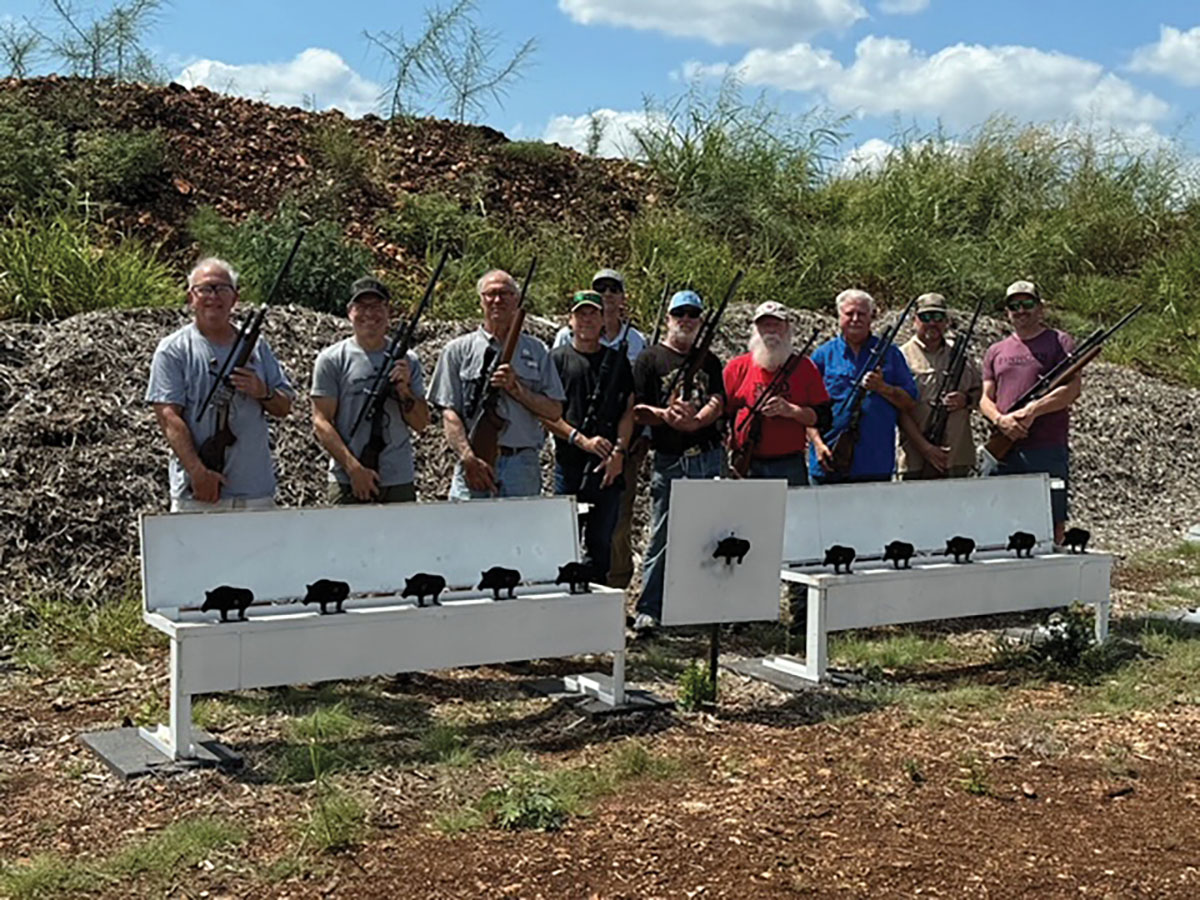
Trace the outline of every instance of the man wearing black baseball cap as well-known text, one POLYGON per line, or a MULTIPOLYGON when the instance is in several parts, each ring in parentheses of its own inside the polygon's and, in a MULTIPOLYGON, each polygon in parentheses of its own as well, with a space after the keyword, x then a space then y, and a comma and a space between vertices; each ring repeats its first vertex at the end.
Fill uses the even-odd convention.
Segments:
POLYGON ((382 282, 369 276, 354 281, 346 309, 354 334, 320 352, 314 365, 311 391, 314 432, 329 456, 329 501, 335 504, 406 502, 416 500, 412 433, 426 429, 431 416, 424 395, 421 365, 414 351, 409 350, 405 359, 395 361, 389 376, 392 394, 384 405, 385 446, 379 457, 378 470, 366 467, 359 459, 370 436, 371 429, 365 421, 351 438, 350 433, 364 405, 369 401, 367 392, 385 359, 390 321, 390 291, 382 282))

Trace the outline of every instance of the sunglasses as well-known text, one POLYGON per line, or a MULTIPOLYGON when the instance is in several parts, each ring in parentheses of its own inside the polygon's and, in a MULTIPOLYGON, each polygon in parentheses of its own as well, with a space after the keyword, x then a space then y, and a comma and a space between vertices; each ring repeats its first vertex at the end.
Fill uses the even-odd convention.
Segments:
POLYGON ((693 306, 683 306, 671 311, 670 315, 677 318, 698 318, 701 314, 701 310, 693 306))
POLYGON ((1024 310, 1030 310, 1036 307, 1040 303, 1037 299, 1030 297, 1020 298, 1007 301, 1006 306, 1007 310, 1011 311, 1024 310))
POLYGON ((593 283, 593 290, 602 293, 614 293, 612 294, 624 293, 624 289, 622 285, 616 281, 606 280, 603 280, 593 283))
POLYGON ((922 322, 926 323, 935 322, 944 322, 947 318, 946 313, 941 311, 925 311, 918 313, 918 319, 922 322))

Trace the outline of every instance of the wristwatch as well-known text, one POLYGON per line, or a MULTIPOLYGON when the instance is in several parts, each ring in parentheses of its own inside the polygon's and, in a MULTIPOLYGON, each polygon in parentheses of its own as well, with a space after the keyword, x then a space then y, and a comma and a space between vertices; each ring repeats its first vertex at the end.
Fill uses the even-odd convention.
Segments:
POLYGON ((264 404, 268 403, 272 400, 276 393, 275 387, 270 387, 268 393, 264 397, 260 398, 260 403, 264 404))

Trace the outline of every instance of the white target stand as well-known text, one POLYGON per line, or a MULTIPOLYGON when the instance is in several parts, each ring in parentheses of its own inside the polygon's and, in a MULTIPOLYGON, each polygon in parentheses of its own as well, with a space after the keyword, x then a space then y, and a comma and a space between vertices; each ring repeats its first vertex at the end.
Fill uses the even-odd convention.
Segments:
POLYGON ((779 573, 782 561, 787 484, 784 480, 680 480, 672 481, 662 616, 662 625, 710 625, 709 673, 715 687, 719 652, 719 625, 729 623, 779 619, 779 573), (746 550, 741 559, 715 555, 721 550, 746 550), (722 545, 727 540, 747 542, 748 546, 722 545))
POLYGON ((604 706, 624 705, 624 592, 596 584, 578 595, 554 584, 560 565, 580 559, 576 507, 572 496, 477 501, 145 516, 140 521, 145 622, 170 638, 170 709, 168 722, 155 728, 92 733, 81 737, 117 774, 127 778, 166 764, 236 764, 236 756, 191 725, 192 696, 236 690, 592 653, 613 655, 612 674, 575 675, 571 686, 604 706), (251 589, 255 598, 245 621, 200 611, 206 592, 222 584, 251 589), (323 578, 349 582, 351 593, 341 614, 302 604, 307 584, 323 578), (442 575, 448 583, 439 605, 419 608, 413 599, 399 596, 406 579, 419 572, 442 575), (513 599, 494 600, 490 591, 477 590, 482 570, 495 566, 520 570, 522 581, 513 599))

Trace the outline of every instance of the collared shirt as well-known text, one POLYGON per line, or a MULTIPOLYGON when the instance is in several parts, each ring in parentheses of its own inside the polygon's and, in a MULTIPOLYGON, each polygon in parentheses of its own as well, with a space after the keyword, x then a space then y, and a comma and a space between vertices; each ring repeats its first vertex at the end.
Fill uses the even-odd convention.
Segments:
MULTIPOLYGON (((646 344, 645 336, 637 329, 629 325, 628 330, 627 353, 631 366, 637 358, 645 348, 646 344)), ((573 335, 569 326, 562 326, 556 334, 553 343, 553 350, 572 343, 573 335)), ((603 346, 615 348, 620 344, 623 335, 624 325, 616 337, 611 339, 601 335, 600 342, 603 346)))
MULTIPOLYGON (((212 344, 192 322, 161 340, 154 353, 145 399, 148 404, 164 403, 179 406, 197 450, 217 430, 216 394, 201 418, 197 415, 234 345, 212 344)), ((229 426, 237 441, 226 450, 223 474, 227 482, 220 489, 221 499, 273 497, 276 489, 276 475, 270 450, 267 417, 260 402, 240 391, 233 391, 229 409, 229 426)), ((265 340, 261 336, 246 365, 263 380, 268 389, 294 396, 292 386, 265 340)), ((191 496, 190 478, 173 451, 169 461, 170 494, 173 499, 191 496)))
MULTIPOLYGON (((337 401, 334 426, 353 455, 359 456, 370 437, 371 423, 365 418, 351 439, 350 433, 362 409, 369 399, 367 395, 379 368, 387 358, 386 348, 368 352, 364 350, 352 336, 320 351, 314 366, 310 394, 314 397, 331 397, 337 401)), ((385 445, 379 457, 379 483, 383 487, 414 483, 414 465, 411 433, 403 418, 399 402, 389 380, 385 380, 384 389, 388 391, 383 420, 385 445)), ((411 392, 418 398, 423 397, 424 391, 421 365, 415 353, 410 350, 406 356, 409 366, 411 392)), ((349 474, 330 456, 328 480, 350 484, 349 474)))
MULTIPOLYGON (((913 416, 923 433, 932 414, 932 406, 953 354, 954 342, 946 339, 937 351, 930 351, 918 337, 914 336, 900 348, 918 388, 918 404, 913 416)), ((975 458, 970 416, 971 410, 977 407, 982 393, 982 381, 978 366, 968 356, 957 390, 967 396, 967 407, 948 413, 942 446, 950 446, 949 467, 973 467, 975 458)), ((925 467, 925 460, 905 434, 901 433, 897 466, 899 472, 920 471, 925 467)))
MULTIPOLYGON (((466 422, 470 408, 478 404, 486 391, 484 365, 486 352, 490 346, 497 356, 503 351, 503 344, 481 326, 475 331, 452 340, 445 346, 435 368, 429 391, 429 402, 443 409, 453 409, 466 422)), ((549 352, 542 341, 526 333, 521 333, 511 364, 519 380, 531 391, 561 402, 566 396, 557 370, 550 360, 549 352)), ((496 410, 506 423, 499 436, 499 446, 516 449, 541 447, 546 437, 539 418, 501 389, 496 410)))
MULTIPOLYGON (((890 476, 894 469, 898 409, 877 392, 867 391, 863 400, 858 439, 848 477, 853 478, 890 476)), ((828 434, 835 436, 845 427, 849 416, 849 405, 855 385, 864 374, 863 370, 873 349, 878 345, 880 338, 872 334, 856 354, 840 334, 814 350, 810 358, 821 373, 833 404, 833 426, 828 434)), ((907 392, 912 398, 917 399, 917 387, 900 350, 892 345, 884 356, 882 375, 885 382, 907 392)), ((809 448, 810 473, 815 480, 821 480, 826 475, 817 460, 815 449, 809 448)))

